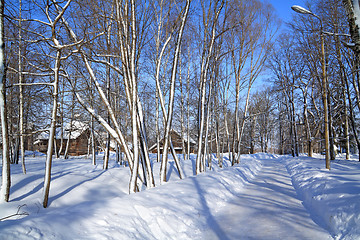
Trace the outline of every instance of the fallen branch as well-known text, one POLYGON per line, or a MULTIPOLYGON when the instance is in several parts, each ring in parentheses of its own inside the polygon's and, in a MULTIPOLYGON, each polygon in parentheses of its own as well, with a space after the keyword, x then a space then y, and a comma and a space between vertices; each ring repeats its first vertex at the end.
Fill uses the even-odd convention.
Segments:
POLYGON ((17 212, 14 214, 1 218, 0 217, 0 221, 2 221, 15 216, 27 216, 30 214, 26 212, 25 211, 21 212, 20 211, 22 207, 26 206, 26 204, 24 204, 19 206, 18 207, 17 212))

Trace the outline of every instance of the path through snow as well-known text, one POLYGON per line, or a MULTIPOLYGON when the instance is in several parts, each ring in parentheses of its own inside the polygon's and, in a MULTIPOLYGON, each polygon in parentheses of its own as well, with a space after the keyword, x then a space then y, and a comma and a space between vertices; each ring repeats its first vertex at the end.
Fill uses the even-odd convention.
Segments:
POLYGON ((302 204, 297 195, 285 166, 285 158, 275 158, 262 160, 263 166, 259 173, 251 180, 244 187, 237 198, 230 201, 219 212, 212 214, 218 226, 224 236, 217 236, 218 231, 209 230, 203 239, 304 239, 332 239, 329 233, 324 229, 314 223, 309 214, 302 204))
MULTIPOLYGON (((344 229, 336 239, 359 239, 358 223, 360 218, 358 203, 360 167, 354 162, 344 161, 335 165, 333 172, 325 171, 314 167, 324 162, 316 159, 294 158, 287 156, 280 157, 260 153, 252 155, 242 155, 240 165, 218 169, 214 160, 214 170, 196 176, 192 176, 196 155, 192 155, 190 160, 181 162, 186 178, 180 181, 176 174, 172 174, 169 182, 161 186, 134 194, 126 195, 129 176, 128 169, 117 165, 113 160, 108 170, 102 170, 100 158, 98 166, 92 166, 87 158, 54 159, 50 207, 46 209, 41 208, 41 192, 44 157, 28 158, 29 172, 23 176, 20 165, 13 165, 12 174, 13 185, 10 203, 0 203, 0 218, 16 212, 18 206, 25 204, 21 211, 25 211, 30 215, 0 221, 0 239, 47 239, 61 240, 74 239, 88 240, 109 239, 144 239, 148 240, 169 239, 284 239, 332 239, 328 230, 340 226, 344 229), (312 207, 306 210, 293 186, 287 167, 297 185, 297 189, 308 207, 308 199, 316 197, 317 204, 309 204, 318 210, 319 206, 328 206, 322 211, 316 211, 312 207), (339 219, 331 226, 325 222, 329 207, 332 219, 339 219), (315 215, 320 215, 318 224, 311 219, 315 215), (340 238, 352 230, 349 238, 340 238), (351 180, 345 177, 351 173, 351 180)), ((159 172, 159 164, 154 161, 154 172, 159 172)), ((231 165, 227 159, 224 165, 231 165)))

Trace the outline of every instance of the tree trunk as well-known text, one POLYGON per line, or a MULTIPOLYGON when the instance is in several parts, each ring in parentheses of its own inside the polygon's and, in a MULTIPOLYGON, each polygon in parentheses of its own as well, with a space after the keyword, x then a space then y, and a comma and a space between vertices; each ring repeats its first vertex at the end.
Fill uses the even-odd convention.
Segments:
POLYGON ((356 45, 353 49, 357 57, 360 57, 360 16, 356 15, 360 13, 359 0, 342 0, 344 7, 346 11, 349 24, 351 37, 353 42, 356 45))
POLYGON ((57 149, 56 133, 55 131, 54 142, 54 146, 53 146, 55 158, 59 158, 60 157, 58 152, 57 149))
POLYGON ((256 117, 255 115, 251 118, 253 118, 252 123, 250 135, 250 154, 254 154, 255 152, 255 148, 254 150, 255 144, 255 135, 256 121, 256 117))
POLYGON ((242 121, 239 133, 238 146, 238 155, 236 156, 235 163, 240 163, 240 157, 241 141, 244 130, 245 123, 246 119, 247 111, 248 111, 250 95, 250 91, 252 86, 252 81, 250 78, 247 94, 244 111, 243 116, 243 121, 242 121))
POLYGON ((132 36, 130 45, 131 49, 130 54, 130 64, 129 68, 130 72, 129 76, 132 87, 131 96, 131 117, 132 133, 133 155, 133 168, 131 172, 130 182, 129 187, 130 192, 137 192, 137 179, 139 163, 139 151, 138 138, 139 140, 138 133, 137 122, 138 118, 137 111, 137 103, 138 99, 137 90, 137 85, 135 69, 136 47, 136 38, 137 40, 136 32, 135 5, 135 1, 131 0, 131 4, 130 8, 131 12, 130 17, 131 15, 131 26, 132 36))
MULTIPOLYGON (((356 121, 354 112, 354 108, 352 103, 351 94, 349 83, 346 79, 345 81, 347 93, 347 96, 349 104, 350 120, 354 136, 354 137, 356 141, 359 154, 359 162, 360 160, 360 141, 358 137, 358 134, 356 125, 356 121)), ((355 68, 359 64, 355 63, 352 69, 352 73, 353 81, 355 81, 356 76, 355 72, 355 68)), ((357 60, 357 57, 356 58, 357 60)))
POLYGON ((159 162, 160 162, 161 155, 160 150, 160 136, 159 119, 159 99, 158 95, 159 95, 158 91, 156 91, 156 120, 155 118, 156 124, 156 154, 157 152, 156 161, 159 162))
POLYGON ((349 128, 349 120, 347 103, 346 92, 346 87, 348 83, 345 83, 349 80, 347 80, 345 68, 343 62, 341 58, 341 48, 339 37, 339 36, 334 36, 335 40, 336 54, 338 63, 340 67, 340 75, 342 86, 342 93, 341 91, 342 96, 341 96, 343 101, 344 107, 343 105, 344 111, 343 119, 344 125, 344 135, 345 141, 346 157, 347 161, 350 157, 350 149, 349 128))
MULTIPOLYGON (((187 159, 185 160, 190 160, 190 146, 191 148, 190 141, 190 64, 188 64, 187 81, 187 87, 186 85, 187 91, 187 159)), ((190 47, 188 47, 188 61, 190 62, 191 60, 190 47)))
POLYGON ((56 129, 57 106, 58 100, 57 102, 58 92, 59 75, 60 67, 60 58, 61 54, 59 50, 58 49, 55 64, 54 71, 55 77, 54 75, 53 90, 53 103, 52 116, 50 129, 48 145, 46 161, 45 174, 44 182, 43 199, 43 206, 45 209, 48 205, 49 192, 50 188, 51 176, 52 156, 54 148, 55 133, 56 129))
MULTIPOLYGON (((179 72, 180 94, 180 99, 181 111, 180 115, 181 129, 181 138, 182 150, 183 160, 187 159, 186 158, 186 149, 184 137, 185 133, 184 118, 184 101, 183 88, 182 75, 181 58, 179 60, 180 71, 179 72)), ((188 73, 189 75, 189 70, 188 73)))
POLYGON ((206 88, 208 69, 213 52, 215 39, 216 35, 216 27, 218 20, 219 15, 224 5, 224 1, 222 1, 220 7, 215 11, 215 15, 212 20, 208 22, 212 22, 211 36, 209 45, 205 46, 205 43, 207 39, 207 34, 204 34, 204 38, 203 40, 204 44, 203 49, 203 55, 201 61, 201 67, 200 86, 199 93, 200 93, 199 100, 200 98, 199 107, 199 129, 198 144, 198 148, 196 162, 196 174, 199 174, 204 166, 202 166, 203 143, 203 139, 205 119, 205 108, 206 88))
POLYGON ((22 64, 22 53, 21 49, 22 45, 22 2, 23 1, 19 0, 19 35, 18 33, 19 49, 18 54, 19 54, 18 58, 19 84, 19 122, 20 142, 20 148, 21 156, 22 170, 24 174, 26 174, 25 157, 24 135, 24 107, 23 90, 22 81, 23 83, 22 64))
POLYGON ((69 121, 71 121, 70 124, 70 128, 67 141, 66 144, 65 150, 64 153, 64 159, 68 159, 69 146, 70 146, 71 137, 72 129, 71 131, 72 125, 72 119, 69 121))
MULTIPOLYGON (((105 105, 114 126, 114 129, 110 127, 108 123, 91 108, 87 105, 85 103, 78 93, 75 94, 79 102, 85 110, 89 112, 106 130, 115 140, 123 146, 126 157, 129 163, 129 166, 132 170, 132 163, 133 156, 130 151, 128 145, 127 145, 123 134, 118 124, 113 110, 108 102, 105 94, 101 88, 99 83, 85 53, 82 49, 79 49, 79 53, 80 53, 83 61, 93 83, 94 83, 97 90, 100 96, 101 100, 105 105)), ((78 42, 76 35, 64 17, 62 17, 62 21, 67 29, 70 36, 74 42, 78 42)), ((69 81, 72 85, 74 89, 73 82, 69 81)), ((131 104, 131 101, 128 103, 131 104)))
MULTIPOLYGON (((174 54, 174 58, 172 68, 170 87, 169 103, 168 108, 166 122, 163 147, 163 153, 160 171, 160 183, 167 182, 166 176, 167 166, 167 156, 169 144, 171 126, 172 122, 173 112, 173 107, 175 91, 175 81, 176 79, 179 56, 183 32, 188 14, 191 0, 187 0, 183 15, 182 16, 182 20, 178 35, 178 38, 176 42, 176 48, 174 54)), ((178 166, 177 159, 174 159, 176 162, 178 166)), ((177 155, 174 152, 173 155, 177 155)), ((179 165, 179 169, 181 169, 180 167, 179 165)))
POLYGON ((327 97, 329 101, 328 102, 328 108, 329 130, 329 141, 330 147, 329 145, 330 156, 330 160, 335 160, 335 148, 334 150, 335 144, 335 140, 334 142, 335 135, 333 130, 332 117, 331 113, 332 111, 330 100, 330 91, 327 91, 327 97))
POLYGON ((19 159, 20 143, 20 137, 16 137, 13 149, 13 163, 17 164, 19 163, 19 159))
POLYGON ((144 162, 144 166, 146 167, 147 184, 147 188, 151 188, 156 186, 155 185, 152 168, 148 150, 147 141, 147 137, 145 125, 145 121, 141 103, 138 98, 137 104, 138 120, 138 126, 140 139, 140 143, 142 154, 142 158, 144 162))
POLYGON ((8 127, 6 107, 6 89, 5 85, 6 81, 5 62, 5 54, 4 31, 4 0, 0 0, 0 115, 1 119, 2 139, 3 150, 2 153, 2 182, 0 196, 1 200, 8 202, 9 200, 11 182, 10 171, 10 159, 9 152, 8 131, 8 127))
POLYGON ((280 106, 281 105, 279 102, 278 106, 280 110, 279 113, 279 154, 282 155, 283 155, 283 136, 282 138, 283 132, 282 116, 282 112, 280 106))
MULTIPOLYGON (((106 146, 104 156, 103 169, 108 169, 108 165, 110 154, 110 135, 108 132, 106 140, 106 146)), ((109 66, 107 66, 106 69, 106 94, 108 102, 110 103, 110 78, 111 70, 109 66)), ((107 49, 109 52, 110 39, 110 35, 108 32, 107 41, 107 49)), ((111 121, 109 113, 107 113, 107 120, 110 125, 110 121, 111 121)), ((108 58, 108 62, 110 62, 110 58, 108 58)))

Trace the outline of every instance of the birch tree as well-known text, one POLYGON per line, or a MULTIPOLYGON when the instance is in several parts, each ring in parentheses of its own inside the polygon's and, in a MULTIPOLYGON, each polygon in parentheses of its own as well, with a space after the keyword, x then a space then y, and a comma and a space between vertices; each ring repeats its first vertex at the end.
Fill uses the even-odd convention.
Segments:
MULTIPOLYGON (((352 43, 347 44, 353 51, 357 60, 355 61, 357 65, 359 64, 360 48, 360 8, 358 0, 344 0, 342 1, 346 13, 349 26, 350 36, 351 34, 352 43)), ((353 110, 353 105, 351 101, 350 93, 350 89, 348 81, 346 79, 346 75, 343 75, 342 80, 345 84, 346 88, 344 87, 344 91, 346 89, 349 102, 350 114, 350 118, 352 127, 359 150, 360 148, 360 142, 358 138, 357 133, 355 126, 353 110)), ((337 58, 339 61, 341 57, 339 54, 339 41, 338 36, 334 35, 336 39, 337 58)), ((347 146, 346 154, 346 158, 350 157, 349 156, 348 145, 348 136, 346 136, 347 146)), ((343 71, 345 70, 343 64, 340 64, 343 71)), ((345 122, 345 126, 347 126, 347 122, 345 122)), ((346 102, 346 99, 343 100, 346 102)), ((359 160, 360 162, 360 155, 359 160)))
POLYGON ((163 142, 163 156, 161 161, 160 178, 160 183, 166 182, 166 176, 169 148, 175 162, 180 178, 182 179, 183 175, 179 159, 173 146, 170 134, 172 123, 174 109, 175 95, 175 88, 177 76, 181 74, 181 69, 179 74, 176 67, 180 64, 179 60, 181 53, 181 43, 183 38, 183 34, 188 12, 190 7, 190 2, 184 1, 185 5, 180 8, 176 8, 175 2, 171 1, 151 1, 155 13, 154 15, 155 19, 153 27, 155 32, 153 46, 154 52, 150 56, 153 62, 154 69, 153 72, 155 82, 157 107, 156 108, 156 129, 157 135, 156 139, 157 155, 157 161, 160 161, 160 156, 161 152, 160 147, 160 136, 164 135, 163 142), (170 81, 168 95, 168 102, 166 103, 167 74, 168 70, 171 73, 169 75, 170 81), (160 129, 159 112, 162 112, 162 122, 164 126, 163 135, 160 129), (174 45, 176 50, 172 51, 172 45, 174 45), (168 65, 172 69, 167 69, 168 65), (172 54, 172 59, 169 58, 172 54), (166 108, 166 104, 169 106, 166 108))
MULTIPOLYGON (((137 183, 138 174, 140 159, 140 155, 145 163, 147 180, 147 187, 153 187, 154 183, 151 165, 147 149, 147 140, 141 103, 138 94, 138 60, 140 55, 141 43, 137 39, 138 31, 137 6, 135 1, 116 1, 114 6, 115 12, 115 16, 117 27, 119 50, 119 57, 122 65, 121 68, 113 65, 108 62, 100 60, 94 60, 97 62, 109 66, 123 76, 127 102, 129 107, 132 125, 132 151, 130 151, 122 131, 117 121, 114 111, 109 102, 104 91, 102 89, 94 71, 90 63, 89 58, 83 48, 78 50, 80 54, 91 80, 94 84, 97 92, 106 109, 109 114, 113 127, 112 127, 99 115, 95 113, 94 109, 87 106, 83 98, 78 93, 76 96, 79 102, 110 134, 117 142, 123 146, 127 160, 128 158, 131 174, 129 189, 130 192, 135 192, 139 190, 137 183)), ((72 29, 69 23, 63 17, 62 20, 68 30, 70 37, 77 43, 77 35, 72 29)), ((146 27, 145 21, 143 23, 142 27, 146 27)))
MULTIPOLYGON (((180 52, 181 44, 182 39, 186 21, 188 14, 190 6, 191 0, 187 0, 181 16, 181 21, 179 31, 176 42, 176 46, 173 59, 171 76, 170 89, 169 102, 167 112, 165 132, 164 136, 163 151, 163 155, 161 165, 160 175, 161 183, 166 181, 166 177, 168 156, 167 155, 170 142, 170 132, 172 123, 173 111, 175 88, 177 74, 177 70, 180 52)), ((175 158, 181 179, 182 177, 181 168, 178 160, 175 158)))
POLYGON ((205 170, 203 154, 205 154, 203 145, 204 139, 205 121, 206 117, 205 112, 205 105, 207 84, 209 76, 209 70, 210 60, 213 55, 215 39, 217 35, 216 27, 217 25, 219 16, 222 10, 224 5, 224 1, 219 0, 208 4, 202 1, 203 21, 203 32, 201 60, 200 71, 199 104, 198 129, 199 129, 198 138, 198 146, 196 162, 196 175, 202 172, 205 170))
POLYGON ((350 32, 352 40, 352 44, 348 44, 353 50, 358 57, 360 53, 360 9, 359 0, 342 0, 345 10, 347 14, 347 17, 349 25, 350 32), (351 46, 354 45, 354 47, 351 46))
POLYGON ((235 92, 235 114, 232 151, 232 164, 239 163, 240 157, 241 140, 244 128, 248 109, 250 93, 254 82, 263 70, 264 63, 272 46, 273 39, 279 25, 274 15, 273 11, 269 5, 256 1, 236 4, 242 6, 234 8, 231 18, 235 27, 230 32, 229 39, 231 39, 229 44, 235 81, 236 81, 235 92), (241 125, 240 122, 239 113, 240 93, 242 89, 246 89, 246 95, 241 125))
MULTIPOLYGON (((72 0, 68 0, 63 6, 62 8, 57 7, 58 12, 53 21, 47 10, 47 17, 49 23, 41 22, 46 26, 51 28, 51 40, 53 44, 53 48, 56 49, 56 54, 54 66, 52 70, 54 74, 54 79, 51 84, 53 88, 53 93, 52 91, 53 99, 53 103, 51 119, 51 123, 49 131, 49 137, 47 153, 45 174, 43 196, 43 206, 45 209, 48 205, 51 177, 52 157, 54 149, 54 142, 55 138, 56 124, 58 104, 58 93, 60 77, 60 73, 61 61, 67 58, 69 56, 62 57, 62 50, 69 46, 64 45, 59 42, 57 34, 56 28, 64 14, 66 10, 69 6, 72 0)), ((49 9, 50 5, 45 8, 49 9)))
POLYGON ((25 175, 26 173, 25 160, 25 156, 24 135, 24 105, 23 88, 22 84, 23 80, 22 69, 22 20, 22 2, 23 1, 19 0, 19 18, 18 22, 19 26, 18 40, 19 44, 18 49, 18 67, 19 89, 19 126, 20 144, 21 158, 22 170, 25 175))
POLYGON ((2 0, 0 2, 0 115, 1 119, 2 139, 2 182, 0 194, 1 200, 5 201, 9 201, 10 189, 11 184, 10 169, 10 159, 9 152, 8 133, 7 116, 6 107, 6 70, 5 59, 4 22, 4 4, 6 3, 2 0))

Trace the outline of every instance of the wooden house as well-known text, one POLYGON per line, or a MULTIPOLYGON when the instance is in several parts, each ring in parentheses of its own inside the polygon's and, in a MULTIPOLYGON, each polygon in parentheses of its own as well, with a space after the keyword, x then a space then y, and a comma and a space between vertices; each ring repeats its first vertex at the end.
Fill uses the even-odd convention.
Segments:
MULTIPOLYGON (((185 145, 185 152, 187 152, 188 142, 188 140, 186 136, 184 136, 182 140, 181 133, 180 135, 177 131, 173 130, 170 130, 170 138, 171 136, 172 143, 177 154, 178 153, 182 153, 183 147, 182 142, 183 141, 184 141, 185 145)), ((194 140, 190 138, 190 153, 194 153, 195 149, 196 143, 194 140)), ((152 153, 157 153, 157 144, 156 143, 148 149, 152 153)), ((160 146, 160 152, 163 152, 163 139, 161 139, 159 144, 160 146)))
MULTIPOLYGON (((66 147, 68 140, 69 142, 69 147, 68 154, 73 156, 84 155, 88 153, 88 147, 90 143, 89 138, 90 140, 90 129, 88 125, 82 122, 77 121, 73 121, 65 126, 63 136, 61 137, 60 129, 57 129, 56 138, 56 150, 58 151, 61 149, 61 154, 64 154, 66 147), (61 148, 61 144, 62 144, 62 148, 61 148)), ((48 142, 48 132, 43 132, 34 143, 34 147, 37 151, 45 153, 47 152, 48 142)))

